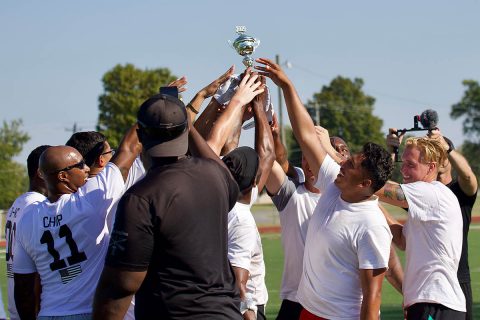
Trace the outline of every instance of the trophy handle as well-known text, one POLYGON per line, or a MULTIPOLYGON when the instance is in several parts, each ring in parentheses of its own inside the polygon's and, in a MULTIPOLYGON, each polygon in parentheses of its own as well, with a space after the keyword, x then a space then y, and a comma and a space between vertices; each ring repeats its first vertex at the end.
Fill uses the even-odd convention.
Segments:
POLYGON ((228 43, 231 48, 235 49, 231 40, 227 40, 228 43))
POLYGON ((259 39, 255 39, 255 48, 259 46, 260 44, 260 40, 259 39))

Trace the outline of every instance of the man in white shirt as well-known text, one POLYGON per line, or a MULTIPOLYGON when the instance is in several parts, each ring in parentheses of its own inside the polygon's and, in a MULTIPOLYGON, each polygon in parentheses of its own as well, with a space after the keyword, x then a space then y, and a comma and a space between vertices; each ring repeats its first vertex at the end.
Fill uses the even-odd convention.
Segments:
MULTIPOLYGON (((45 145, 36 148, 30 153, 27 159, 27 168, 29 179, 29 191, 18 197, 12 205, 6 216, 5 234, 6 240, 6 257, 7 271, 8 293, 8 309, 11 320, 15 320, 20 319, 15 303, 14 296, 14 282, 12 269, 15 252, 13 251, 14 247, 17 225, 27 207, 33 203, 44 201, 46 199, 45 195, 47 193, 44 180, 39 177, 38 172, 38 165, 41 154, 51 146, 45 145)), ((39 291, 35 289, 35 300, 38 305, 39 302, 39 291)))
MULTIPOLYGON (((463 221, 459 203, 453 192, 441 182, 436 181, 439 167, 444 164, 447 157, 446 151, 437 140, 426 138, 408 138, 406 142, 403 154, 401 171, 404 184, 389 182, 377 193, 383 201, 400 207, 407 208, 408 220, 403 226, 392 218, 386 215, 389 224, 392 231, 395 244, 406 252, 405 276, 403 285, 404 305, 407 311, 407 319, 447 319, 451 320, 465 319, 466 303, 465 298, 457 278, 457 272, 462 250, 463 221)), ((396 130, 392 128, 389 135, 396 135, 396 130)))
MULTIPOLYGON (((77 132, 73 134, 65 145, 73 147, 78 150, 85 160, 86 164, 90 169, 89 174, 89 179, 93 178, 103 170, 115 154, 115 149, 112 148, 106 138, 102 133, 94 131, 87 131, 83 132, 77 132)), ((115 219, 118 201, 114 201, 108 209, 103 230, 97 237, 97 243, 101 241, 109 241, 115 219)), ((138 181, 144 177, 145 173, 145 169, 141 160, 137 157, 129 170, 127 178, 125 182, 124 191, 126 191, 138 181)), ((133 298, 129 308, 123 320, 135 320, 134 310, 135 304, 135 299, 133 298)), ((97 271, 101 273, 101 268, 97 271)), ((105 249, 104 254, 107 254, 105 249)))
MULTIPOLYGON (((261 238, 250 209, 257 198, 258 194, 263 188, 268 177, 274 160, 273 139, 263 106, 264 92, 253 99, 252 105, 255 122, 255 150, 248 147, 240 147, 230 152, 222 159, 239 185, 240 193, 234 208, 228 213, 228 257, 235 273, 237 285, 240 291, 241 304, 240 309, 245 319, 265 319, 265 308, 268 298, 268 294, 265 282, 265 268, 261 238)), ((222 127, 226 117, 223 115, 218 121, 222 127)))
POLYGON ((17 226, 17 240, 15 246, 16 255, 13 268, 15 283, 15 299, 19 314, 22 319, 35 319, 35 312, 31 293, 33 290, 35 272, 39 273, 42 286, 41 301, 39 319, 49 319, 53 317, 65 318, 73 315, 80 319, 88 319, 92 311, 93 296, 103 264, 108 241, 97 238, 104 228, 106 215, 110 206, 124 193, 124 182, 131 166, 141 149, 136 132, 136 125, 129 129, 112 161, 94 178, 88 179, 89 169, 81 155, 76 149, 66 146, 58 146, 47 149, 40 158, 40 173, 45 181, 48 192, 47 200, 29 207, 17 226))
POLYGON ((382 187, 392 173, 393 165, 388 152, 376 144, 370 143, 365 144, 362 152, 354 155, 339 166, 326 152, 318 141, 313 122, 300 100, 292 83, 278 65, 267 59, 256 59, 262 65, 255 67, 264 75, 269 77, 282 89, 294 134, 312 170, 317 176, 316 188, 322 190, 322 195, 314 212, 308 228, 304 256, 303 273, 297 296, 304 309, 299 319, 378 319, 381 300, 381 289, 390 253, 391 233, 378 206, 378 198, 372 194, 382 187))

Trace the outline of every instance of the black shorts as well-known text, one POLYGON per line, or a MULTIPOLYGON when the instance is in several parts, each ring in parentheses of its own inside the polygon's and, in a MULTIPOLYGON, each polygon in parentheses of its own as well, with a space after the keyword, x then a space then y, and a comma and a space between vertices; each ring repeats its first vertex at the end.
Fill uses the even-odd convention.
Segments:
POLYGON ((467 313, 454 310, 446 307, 440 304, 428 303, 417 303, 412 305, 407 308, 407 320, 465 320, 466 314, 467 313))
POLYGON ((473 313, 472 306, 473 302, 471 284, 470 282, 466 282, 464 283, 460 282, 460 286, 465 296, 466 302, 466 309, 467 311, 466 316, 466 320, 472 320, 473 318, 473 313))
POLYGON ((276 320, 298 320, 300 317, 301 312, 303 308, 299 303, 284 299, 282 302, 279 312, 276 318, 276 320))

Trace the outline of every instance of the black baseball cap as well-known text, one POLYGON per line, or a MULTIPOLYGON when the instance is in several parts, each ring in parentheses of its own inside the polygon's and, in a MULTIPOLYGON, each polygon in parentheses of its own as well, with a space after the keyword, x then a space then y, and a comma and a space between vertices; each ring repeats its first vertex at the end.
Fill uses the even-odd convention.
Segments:
POLYGON ((222 159, 236 181, 238 185, 241 192, 247 189, 253 185, 255 180, 259 165, 259 158, 255 150, 249 147, 244 146, 235 149, 223 157, 222 159))
POLYGON ((144 148, 151 157, 173 157, 187 154, 188 144, 188 125, 186 108, 183 102, 177 98, 169 95, 158 94, 149 98, 141 105, 137 115, 137 120, 139 127, 139 138, 142 143, 144 148))

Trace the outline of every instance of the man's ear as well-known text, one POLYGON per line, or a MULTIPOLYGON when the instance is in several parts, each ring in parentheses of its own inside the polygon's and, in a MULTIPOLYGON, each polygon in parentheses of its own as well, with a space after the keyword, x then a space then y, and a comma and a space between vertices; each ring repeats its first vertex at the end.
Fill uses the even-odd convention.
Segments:
POLYGON ((428 165, 428 174, 433 173, 431 172, 437 171, 438 167, 436 162, 430 162, 428 165))
POLYGON ((367 188, 371 187, 372 183, 372 180, 370 179, 364 179, 361 184, 361 185, 363 188, 367 188))
POLYGON ((57 179, 62 182, 69 182, 68 175, 67 177, 67 172, 63 171, 61 171, 57 173, 57 179))
POLYGON ((108 162, 105 159, 101 154, 95 161, 94 163, 99 167, 102 168, 106 166, 108 162))

